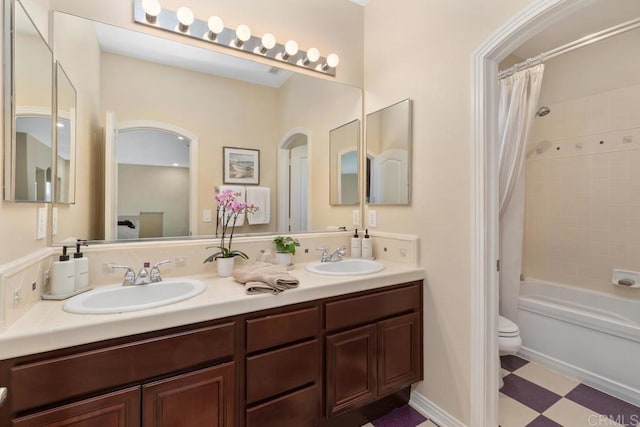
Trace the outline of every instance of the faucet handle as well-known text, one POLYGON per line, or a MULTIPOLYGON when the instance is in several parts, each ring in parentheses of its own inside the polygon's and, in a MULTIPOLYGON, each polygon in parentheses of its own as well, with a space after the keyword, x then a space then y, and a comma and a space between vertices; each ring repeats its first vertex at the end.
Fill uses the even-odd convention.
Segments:
POLYGON ((113 269, 124 269, 128 270, 125 273, 124 279, 122 285, 125 286, 133 285, 135 280, 135 274, 131 267, 130 266, 115 264, 109 264, 109 266, 113 269))
POLYGON ((158 262, 153 266, 150 272, 151 281, 154 282, 158 282, 162 281, 162 278, 160 273, 159 266, 165 264, 172 262, 170 259, 166 259, 158 262))

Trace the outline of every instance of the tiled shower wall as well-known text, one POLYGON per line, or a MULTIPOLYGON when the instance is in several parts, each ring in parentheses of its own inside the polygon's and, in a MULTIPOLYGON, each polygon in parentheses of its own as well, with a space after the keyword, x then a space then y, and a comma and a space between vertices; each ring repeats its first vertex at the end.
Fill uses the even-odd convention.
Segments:
POLYGON ((555 282, 584 287, 625 296, 640 297, 640 289, 626 289, 611 285, 612 268, 640 271, 640 85, 637 85, 549 106, 552 112, 545 117, 537 118, 527 163, 525 229, 523 271, 526 276, 555 282))

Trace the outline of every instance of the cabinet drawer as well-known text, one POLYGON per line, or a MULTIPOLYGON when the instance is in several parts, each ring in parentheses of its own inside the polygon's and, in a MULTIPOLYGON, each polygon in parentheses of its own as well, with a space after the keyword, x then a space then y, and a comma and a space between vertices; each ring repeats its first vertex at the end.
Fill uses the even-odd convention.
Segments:
POLYGON ((255 356, 247 357, 246 380, 247 405, 304 385, 317 381, 320 367, 318 339, 313 341, 292 346, 255 356))
POLYGON ((325 316, 326 328, 329 331, 370 322, 405 312, 419 310, 421 302, 420 299, 420 288, 418 284, 413 285, 396 289, 327 303, 325 316))
POLYGON ((232 356, 234 348, 234 322, 222 324, 129 343, 22 365, 11 368, 12 410, 17 412, 69 398, 138 381, 173 372, 210 361, 232 356))
POLYGON ((246 323, 247 331, 247 351, 249 353, 309 338, 315 337, 319 328, 319 311, 317 307, 316 307, 248 320, 246 323))
POLYGON ((318 419, 319 413, 318 406, 320 401, 319 390, 318 386, 314 385, 313 386, 303 389, 250 409, 246 411, 246 427, 314 427, 318 425, 318 419))

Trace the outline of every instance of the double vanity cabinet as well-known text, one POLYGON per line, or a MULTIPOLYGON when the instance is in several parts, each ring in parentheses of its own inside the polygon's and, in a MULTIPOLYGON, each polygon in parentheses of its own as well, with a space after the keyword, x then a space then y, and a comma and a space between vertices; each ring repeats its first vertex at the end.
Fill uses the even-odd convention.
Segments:
POLYGON ((238 315, 231 317, 0 361, 0 384, 8 384, 9 396, 0 410, 0 425, 16 427, 47 426, 175 426, 266 427, 358 426, 407 401, 411 384, 422 379, 422 280, 382 288, 238 315))

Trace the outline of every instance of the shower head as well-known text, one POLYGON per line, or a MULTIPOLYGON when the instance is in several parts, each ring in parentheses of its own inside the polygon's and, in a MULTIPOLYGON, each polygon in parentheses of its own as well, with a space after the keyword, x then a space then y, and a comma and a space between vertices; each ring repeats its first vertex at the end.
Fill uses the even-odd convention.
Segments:
POLYGON ((536 116, 541 117, 545 116, 551 112, 550 108, 543 106, 538 109, 536 113, 536 116))

